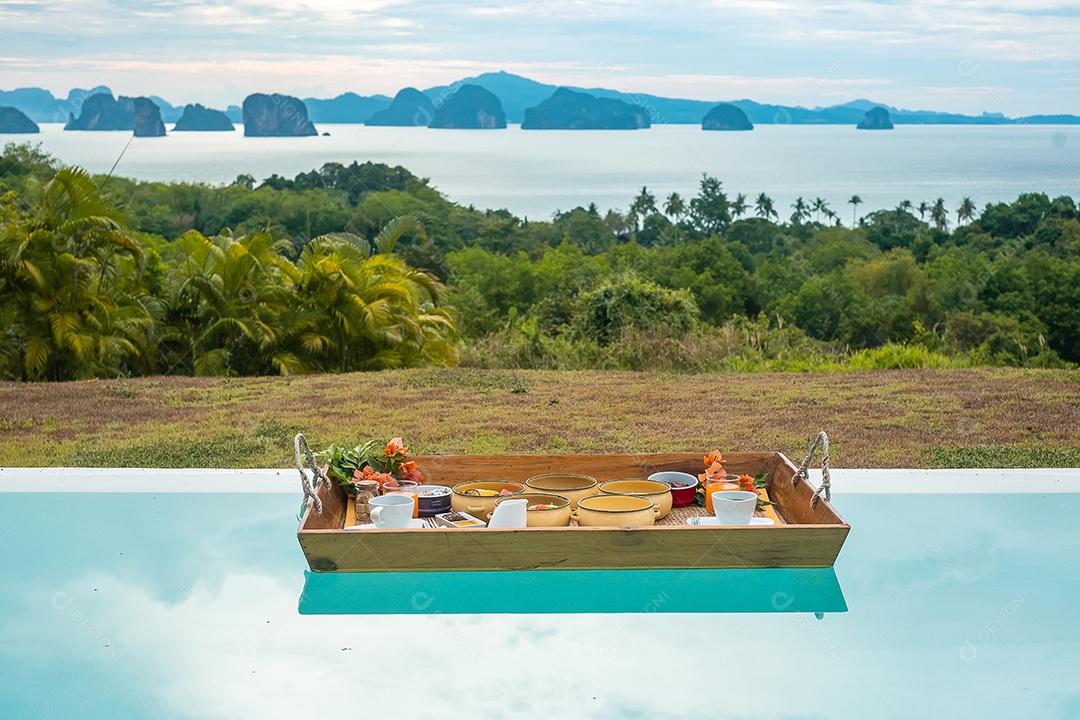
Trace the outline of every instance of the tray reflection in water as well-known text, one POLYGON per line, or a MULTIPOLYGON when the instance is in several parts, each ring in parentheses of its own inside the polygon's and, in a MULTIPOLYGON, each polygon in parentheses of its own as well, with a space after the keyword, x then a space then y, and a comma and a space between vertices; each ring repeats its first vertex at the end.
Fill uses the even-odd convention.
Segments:
POLYGON ((833 568, 759 569, 528 571, 369 573, 305 573, 305 586, 299 602, 299 614, 438 614, 629 613, 701 613, 846 612, 847 606, 833 568))

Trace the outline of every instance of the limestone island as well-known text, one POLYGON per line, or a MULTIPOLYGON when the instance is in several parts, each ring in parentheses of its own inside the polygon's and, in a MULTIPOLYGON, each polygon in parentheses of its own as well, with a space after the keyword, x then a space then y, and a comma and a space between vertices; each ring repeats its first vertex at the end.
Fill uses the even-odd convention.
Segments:
POLYGON ((560 87, 549 97, 536 106, 525 110, 521 129, 526 130, 569 129, 633 130, 651 127, 649 113, 642 108, 618 99, 604 98, 560 87))
POLYGON ((40 132, 39 126, 20 110, 12 107, 0 107, 0 134, 35 134, 40 132))
POLYGON ((754 126, 741 108, 729 103, 722 103, 712 108, 706 115, 702 121, 702 129, 713 131, 745 131, 752 130, 754 126))
POLYGON ((221 111, 207 108, 199 104, 189 104, 184 107, 182 116, 178 119, 174 126, 172 131, 234 131, 234 126, 225 113, 221 111))
POLYGON ((315 127, 308 118, 306 105, 299 98, 277 94, 269 95, 263 94, 253 94, 244 99, 242 110, 245 137, 289 137, 314 136, 318 134, 315 127))
POLYGON ((858 122, 857 129, 878 130, 890 130, 894 127, 887 109, 883 107, 878 106, 867 111, 862 121, 858 122))
POLYGON ((160 137, 166 134, 165 127, 160 115, 160 109, 149 98, 143 97, 134 98, 122 96, 114 99, 111 93, 98 93, 88 96, 83 103, 79 117, 70 114, 64 130, 106 131, 133 130, 136 137, 160 137))
POLYGON ((477 85, 464 84, 436 110, 429 127, 445 129, 504 129, 507 125, 504 111, 498 97, 489 91, 477 85))
POLYGON ((417 89, 410 87, 406 87, 398 92, 392 101, 390 106, 383 110, 376 112, 364 123, 369 126, 428 126, 435 114, 435 108, 429 97, 417 89))

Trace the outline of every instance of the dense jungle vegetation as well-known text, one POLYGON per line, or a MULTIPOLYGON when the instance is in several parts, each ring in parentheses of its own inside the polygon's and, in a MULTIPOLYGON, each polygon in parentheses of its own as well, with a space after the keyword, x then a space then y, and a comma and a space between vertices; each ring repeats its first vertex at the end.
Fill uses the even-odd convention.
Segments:
POLYGON ((587 203, 542 221, 455 204, 404 168, 369 163, 331 164, 293 178, 240 176, 230 185, 146 182, 86 174, 28 145, 7 145, 0 161, 0 379, 52 380, 156 374, 253 375, 459 364, 497 368, 610 368, 686 372, 979 366, 1061 367, 1080 362, 1080 215, 1073 199, 1033 193, 978 209, 969 198, 951 212, 941 200, 909 201, 859 216, 859 196, 850 198, 852 227, 842 225, 849 211, 813 198, 779 209, 766 194, 733 196, 713 177, 703 176, 696 197, 658 196, 643 188, 622 213, 587 203))

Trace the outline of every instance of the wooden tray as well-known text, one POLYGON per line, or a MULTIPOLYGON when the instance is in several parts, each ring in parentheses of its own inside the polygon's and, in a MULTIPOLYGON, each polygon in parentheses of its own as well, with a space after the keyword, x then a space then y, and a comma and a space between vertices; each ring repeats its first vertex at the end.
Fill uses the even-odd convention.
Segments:
MULTIPOLYGON (((779 452, 724 453, 727 472, 753 475, 769 472, 768 490, 781 524, 771 526, 719 527, 662 524, 651 527, 575 527, 508 529, 451 529, 343 530, 348 497, 342 487, 321 482, 313 489, 319 503, 309 503, 296 534, 311 569, 316 572, 361 572, 527 570, 748 568, 784 567, 793 568, 831 567, 834 563, 850 529, 824 497, 812 502, 815 491, 789 459, 779 452)), ((702 466, 702 454, 670 454, 418 456, 414 458, 429 484, 452 485, 469 480, 500 479, 521 482, 535 475, 554 472, 582 473, 603 481, 616 478, 645 477, 656 471, 681 471, 697 475, 702 466)))

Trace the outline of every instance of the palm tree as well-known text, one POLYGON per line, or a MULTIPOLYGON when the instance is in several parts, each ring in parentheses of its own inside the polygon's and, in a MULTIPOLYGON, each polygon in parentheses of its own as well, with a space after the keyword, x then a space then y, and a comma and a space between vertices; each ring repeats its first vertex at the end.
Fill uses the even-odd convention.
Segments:
POLYGON ((710 235, 723 233, 731 222, 730 203, 719 179, 703 174, 698 193, 690 202, 690 211, 691 217, 699 231, 706 235, 710 235))
POLYGON ((633 201, 630 207, 630 216, 632 217, 635 231, 638 229, 638 220, 643 219, 657 212, 657 208, 655 196, 651 193, 644 186, 639 194, 633 201))
POLYGON ((962 223, 966 220, 969 221, 973 219, 976 209, 976 207, 970 197, 964 197, 960 206, 957 211, 958 217, 958 223, 962 223))
POLYGON ((677 192, 672 192, 668 197, 665 203, 664 212, 669 216, 677 223, 685 212, 686 208, 684 201, 677 192))
POLYGON ((734 219, 738 219, 745 214, 748 208, 746 195, 742 193, 738 193, 734 201, 731 202, 730 209, 731 214, 734 219))
POLYGON ((142 285, 145 253, 141 244, 126 231, 122 216, 82 169, 65 167, 30 196, 25 211, 0 227, 0 278, 5 288, 0 309, 7 338, 2 356, 10 370, 20 366, 23 378, 60 380, 125 374, 137 363, 160 309, 142 285))
POLYGON ((930 209, 930 205, 925 201, 921 201, 917 209, 920 215, 920 220, 925 220, 925 215, 930 209))
POLYGON ((901 211, 909 213, 913 210, 913 203, 909 200, 905 199, 900 203, 898 207, 901 211))
POLYGON ((852 227, 855 227, 856 223, 856 219, 857 209, 858 205, 864 203, 860 196, 856 194, 851 197, 848 201, 848 203, 853 205, 853 218, 852 227))
POLYGON ((819 197, 813 201, 812 208, 815 213, 815 220, 816 222, 820 220, 820 215, 827 210, 827 201, 819 197))
POLYGON ((943 231, 947 231, 948 219, 948 214, 945 208, 943 198, 938 198, 935 202, 930 211, 931 219, 937 229, 943 231))
POLYGON ((810 209, 801 196, 796 199, 792 206, 794 211, 791 217, 791 221, 796 224, 801 223, 803 219, 809 218, 810 209))
POLYGON ((824 208, 823 212, 827 219, 832 220, 835 226, 840 226, 840 219, 839 214, 828 208, 824 208))
POLYGON ((312 358, 316 362, 342 371, 407 366, 422 364, 452 364, 456 359, 457 329, 443 304, 447 289, 432 275, 409 267, 391 252, 393 243, 376 241, 377 254, 371 254, 369 245, 362 238, 345 234, 319 236, 306 246, 297 260, 294 277, 302 320, 299 331, 293 339, 295 354, 312 358))
POLYGON ((775 209, 773 200, 763 192, 755 199, 755 214, 765 220, 778 219, 778 214, 775 209))
POLYGON ((348 232, 319 236, 306 244, 294 264, 282 255, 289 243, 266 230, 239 237, 227 232, 208 238, 192 230, 177 241, 187 257, 171 294, 171 331, 167 341, 173 363, 198 375, 297 373, 319 370, 346 371, 430 364, 452 364, 456 359, 457 330, 444 305, 447 290, 433 275, 407 266, 394 252, 402 238, 412 235, 427 243, 423 221, 419 215, 401 215, 387 224, 373 241, 348 232))
POLYGON ((282 315, 297 304, 289 280, 293 268, 284 255, 292 243, 268 230, 237 236, 227 231, 209 238, 196 231, 189 231, 176 242, 186 257, 171 289, 169 307, 172 331, 167 353, 172 370, 185 369, 196 375, 265 374, 275 370, 282 373, 309 371, 297 358, 281 351, 289 332, 282 315))

